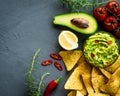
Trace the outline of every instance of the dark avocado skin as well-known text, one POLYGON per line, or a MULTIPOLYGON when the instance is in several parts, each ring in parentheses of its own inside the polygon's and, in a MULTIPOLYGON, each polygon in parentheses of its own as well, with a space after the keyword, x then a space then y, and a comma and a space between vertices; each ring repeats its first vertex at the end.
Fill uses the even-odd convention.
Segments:
POLYGON ((56 15, 54 18, 53 23, 56 25, 64 26, 69 28, 77 32, 84 34, 91 34, 95 33, 98 28, 98 24, 95 18, 91 15, 86 13, 80 12, 78 13, 71 13, 56 15), (82 18, 88 21, 89 23, 88 27, 86 28, 81 28, 71 23, 71 20, 74 18, 82 18))

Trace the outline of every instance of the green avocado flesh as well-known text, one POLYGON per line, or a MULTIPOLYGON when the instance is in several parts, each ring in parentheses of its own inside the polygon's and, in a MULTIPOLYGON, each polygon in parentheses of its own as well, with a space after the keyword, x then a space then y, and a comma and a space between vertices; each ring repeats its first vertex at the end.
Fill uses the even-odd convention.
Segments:
POLYGON ((119 53, 119 49, 117 44, 116 41, 116 40, 112 35, 105 32, 97 32, 99 33, 95 33, 95 34, 90 36, 86 41, 84 45, 84 48, 83 49, 85 57, 88 62, 96 67, 105 67, 109 66, 115 62, 118 57, 119 53))
POLYGON ((54 19, 53 23, 57 25, 59 25, 64 26, 76 31, 77 32, 85 34, 93 34, 95 31, 96 33, 96 31, 98 27, 97 21, 96 20, 93 16, 86 13, 70 13, 66 14, 63 14, 55 16, 54 19), (87 20, 89 22, 89 26, 86 28, 82 28, 78 27, 71 23, 71 20, 74 18, 83 18, 87 20))

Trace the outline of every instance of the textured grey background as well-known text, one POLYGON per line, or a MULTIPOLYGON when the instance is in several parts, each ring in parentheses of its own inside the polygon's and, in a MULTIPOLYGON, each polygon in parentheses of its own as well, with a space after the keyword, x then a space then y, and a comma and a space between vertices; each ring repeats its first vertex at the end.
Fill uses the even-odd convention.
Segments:
MULTIPOLYGON (((46 72, 50 72, 51 74, 45 80, 45 84, 46 84, 52 79, 54 79, 61 75, 64 77, 60 83, 60 84, 54 92, 52 92, 51 96, 64 96, 68 93, 67 92, 63 87, 65 82, 67 78, 70 74, 72 72, 66 72, 63 64, 63 71, 58 71, 53 65, 46 67, 40 66, 40 62, 46 59, 50 59, 49 54, 49 53, 54 52, 59 52, 60 48, 57 40, 59 33, 62 29, 61 27, 57 27, 53 25, 52 21, 54 16, 62 13, 62 14, 67 12, 69 11, 64 9, 61 5, 59 1, 60 0, 0 0, 0 96, 27 96, 26 77, 26 73, 31 61, 31 58, 35 51, 39 48, 41 49, 40 56, 39 54, 38 64, 36 64, 37 68, 34 73, 36 80, 40 77, 39 76, 46 72)), ((80 34, 75 32, 75 34, 77 34, 79 38, 79 46, 81 46, 77 49, 82 49, 82 47, 83 43, 88 36, 86 35, 80 34)), ((60 61, 61 65, 62 64, 64 62, 60 61)), ((43 87, 42 92, 44 89, 43 87)), ((91 12, 90 10, 89 13, 91 12)))

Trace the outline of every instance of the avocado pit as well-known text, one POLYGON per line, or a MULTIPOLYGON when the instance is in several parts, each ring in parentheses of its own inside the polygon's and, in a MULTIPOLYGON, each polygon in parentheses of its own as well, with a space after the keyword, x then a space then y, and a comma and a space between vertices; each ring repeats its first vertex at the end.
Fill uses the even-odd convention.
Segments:
POLYGON ((81 28, 85 28, 89 27, 89 21, 83 18, 73 18, 71 21, 72 24, 76 26, 81 28))

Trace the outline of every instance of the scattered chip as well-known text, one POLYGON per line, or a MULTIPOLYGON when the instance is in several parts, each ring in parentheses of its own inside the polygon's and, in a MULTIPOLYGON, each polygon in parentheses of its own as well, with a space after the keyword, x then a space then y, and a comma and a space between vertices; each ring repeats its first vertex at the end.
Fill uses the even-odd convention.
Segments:
POLYGON ((65 89, 72 90, 80 90, 84 88, 83 82, 82 81, 82 77, 81 79, 80 75, 82 72, 83 71, 79 70, 79 68, 76 68, 70 76, 66 82, 64 86, 65 89))
POLYGON ((77 62, 83 54, 81 50, 75 50, 73 51, 60 51, 59 54, 61 56, 66 67, 66 70, 69 71, 75 66, 77 62))
POLYGON ((82 78, 85 86, 88 93, 89 94, 95 93, 94 92, 93 87, 92 87, 90 74, 82 74, 82 78))
POLYGON ((85 57, 83 55, 79 61, 80 62, 82 62, 77 66, 79 67, 75 68, 73 72, 70 76, 66 82, 64 86, 65 89, 74 90, 80 90, 84 89, 84 85, 81 77, 81 74, 86 73, 90 73, 91 69, 91 66, 85 61, 85 57))
POLYGON ((118 77, 116 76, 111 76, 111 77, 107 83, 107 84, 102 85, 100 88, 101 91, 107 94, 110 94, 111 96, 115 96, 115 95, 117 92, 120 86, 120 81, 118 77))
POLYGON ((76 94, 76 96, 85 96, 79 91, 77 91, 76 94))
POLYGON ((91 79, 92 84, 93 88, 96 93, 100 93, 101 92, 99 88, 100 88, 100 86, 105 84, 105 77, 102 75, 98 75, 96 76, 92 76, 91 79))
POLYGON ((115 96, 120 96, 120 88, 119 88, 115 96))
POLYGON ((76 96, 76 91, 71 91, 66 95, 69 96, 76 96))
POLYGON ((109 94, 99 93, 94 93, 92 94, 87 95, 89 96, 111 96, 109 94))
POLYGON ((92 67, 92 73, 91 71, 92 76, 102 75, 101 71, 97 68, 96 67, 92 67))
POLYGON ((96 93, 100 93, 100 89, 99 89, 101 85, 105 84, 106 79, 102 74, 98 68, 93 67, 92 69, 91 76, 91 81, 93 88, 96 93))
POLYGON ((102 68, 99 68, 99 69, 106 78, 110 79, 111 75, 111 73, 102 68))
POLYGON ((120 66, 113 74, 113 76, 115 76, 119 78, 120 80, 120 66))
POLYGON ((84 96, 86 96, 88 94, 86 89, 84 85, 83 89, 79 90, 84 96))

